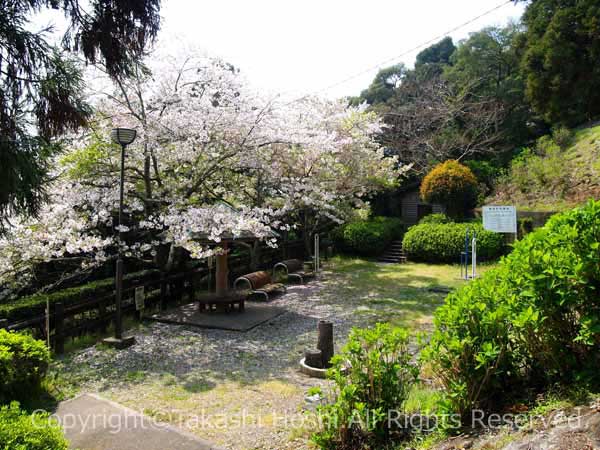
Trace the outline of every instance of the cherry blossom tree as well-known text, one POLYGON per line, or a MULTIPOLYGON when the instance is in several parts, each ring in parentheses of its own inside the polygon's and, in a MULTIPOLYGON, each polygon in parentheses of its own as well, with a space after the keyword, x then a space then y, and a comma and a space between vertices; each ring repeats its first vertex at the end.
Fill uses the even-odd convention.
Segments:
POLYGON ((362 107, 347 108, 343 102, 309 98, 290 103, 262 96, 254 91, 235 68, 219 59, 209 58, 193 51, 187 51, 181 56, 158 55, 136 68, 134 77, 109 84, 99 79, 94 82, 96 113, 87 133, 74 139, 72 150, 56 160, 54 180, 49 188, 51 201, 45 206, 39 221, 15 221, 12 228, 0 242, 0 285, 15 281, 30 282, 38 264, 62 259, 79 270, 102 264, 117 252, 114 225, 118 202, 119 149, 108 141, 110 129, 117 126, 134 128, 139 132, 136 141, 127 148, 125 193, 126 201, 123 250, 127 256, 160 263, 168 270, 175 266, 182 249, 190 257, 198 259, 220 251, 219 243, 224 236, 238 237, 247 232, 275 246, 274 232, 297 228, 308 244, 314 233, 334 223, 341 223, 351 208, 362 205, 371 193, 396 183, 407 168, 399 166, 394 158, 386 157, 373 138, 380 128, 377 118, 362 107))

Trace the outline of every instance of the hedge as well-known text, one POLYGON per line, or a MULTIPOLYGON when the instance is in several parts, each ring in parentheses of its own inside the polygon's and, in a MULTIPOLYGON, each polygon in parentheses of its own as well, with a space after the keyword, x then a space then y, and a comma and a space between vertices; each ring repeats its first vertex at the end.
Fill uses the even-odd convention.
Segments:
POLYGON ((452 223, 455 221, 442 213, 432 213, 422 218, 419 222, 419 224, 439 224, 452 223))
POLYGON ((406 233, 403 240, 403 249, 411 260, 439 263, 458 262, 461 254, 465 249, 465 238, 467 230, 475 231, 477 236, 477 255, 483 259, 491 259, 499 257, 504 249, 503 235, 485 230, 480 223, 446 223, 438 224, 426 223, 413 226, 406 233))
POLYGON ((393 240, 401 239, 404 232, 404 226, 401 220, 397 218, 383 217, 379 216, 368 220, 363 220, 351 222, 340 227, 335 231, 333 236, 336 247, 344 252, 362 256, 375 256, 380 255, 393 240))
POLYGON ((27 335, 0 329, 0 402, 28 398, 32 393, 37 391, 46 373, 50 359, 49 351, 43 342, 35 339, 27 335))
POLYGON ((69 445, 63 434, 62 429, 56 421, 50 418, 49 414, 37 412, 31 415, 20 409, 18 402, 12 402, 11 404, 0 407, 0 449, 21 450, 67 450, 69 445))
MULTIPOLYGON (((50 293, 39 293, 0 303, 0 319, 7 319, 10 321, 22 320, 44 314, 47 301, 52 305, 58 302, 62 302, 66 305, 84 301, 94 296, 99 296, 108 294, 114 290, 114 278, 98 280, 82 285, 50 293)), ((129 281, 143 279, 157 275, 160 271, 153 269, 133 273, 125 275, 124 280, 129 281)))
POLYGON ((435 328, 430 345, 423 353, 423 358, 432 363, 432 369, 446 388, 447 400, 453 410, 467 416, 473 407, 499 411, 503 403, 515 402, 550 387, 570 386, 576 380, 597 383, 600 375, 600 300, 598 289, 600 282, 600 201, 590 201, 586 206, 553 217, 544 227, 529 234, 514 245, 512 252, 501 261, 499 266, 451 294, 437 311, 434 320, 435 328))

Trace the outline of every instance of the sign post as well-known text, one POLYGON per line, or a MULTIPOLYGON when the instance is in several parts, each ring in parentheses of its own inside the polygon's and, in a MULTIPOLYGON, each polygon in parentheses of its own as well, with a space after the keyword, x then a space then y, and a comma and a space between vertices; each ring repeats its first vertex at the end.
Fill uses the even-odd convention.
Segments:
POLYGON ((506 233, 514 235, 514 240, 517 241, 517 211, 515 206, 484 206, 482 210, 483 212, 483 223, 484 229, 499 233, 506 233))
POLYGON ((517 212, 515 206, 484 206, 482 210, 483 212, 483 227, 487 230, 499 233, 517 233, 517 212))
POLYGON ((143 310, 145 309, 145 293, 144 286, 140 286, 135 288, 135 295, 134 293, 135 304, 136 310, 140 318, 141 318, 143 310))

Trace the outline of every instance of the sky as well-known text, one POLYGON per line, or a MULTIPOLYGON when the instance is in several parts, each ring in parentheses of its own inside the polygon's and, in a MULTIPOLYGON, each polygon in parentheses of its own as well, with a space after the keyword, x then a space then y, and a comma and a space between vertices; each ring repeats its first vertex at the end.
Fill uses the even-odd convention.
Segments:
MULTIPOLYGON (((299 0, 162 0, 161 15, 163 19, 159 45, 173 46, 182 40, 198 46, 211 55, 220 57, 235 65, 256 88, 291 98, 308 94, 322 95, 332 98, 357 94, 368 86, 379 68, 402 62, 410 66, 421 49, 404 54, 409 50, 436 38, 442 38, 447 32, 504 3, 499 9, 450 34, 457 41, 486 26, 501 25, 520 17, 524 9, 523 4, 506 3, 501 0, 368 0, 299 0)), ((44 13, 35 19, 38 24, 55 23, 60 31, 63 21, 55 14, 44 13)))

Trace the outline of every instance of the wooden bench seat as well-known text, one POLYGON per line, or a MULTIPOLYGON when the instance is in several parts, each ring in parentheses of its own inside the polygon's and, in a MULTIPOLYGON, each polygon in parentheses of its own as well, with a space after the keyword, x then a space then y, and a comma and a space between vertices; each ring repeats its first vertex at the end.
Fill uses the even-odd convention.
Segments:
POLYGON ((297 280, 301 283, 308 279, 316 277, 314 271, 304 271, 304 264, 301 260, 297 259, 290 259, 277 263, 274 267, 273 272, 280 271, 284 272, 288 279, 289 280, 297 280))
POLYGON ((211 311, 226 312, 233 312, 237 306, 238 312, 243 312, 245 309, 245 297, 236 292, 223 297, 205 296, 198 299, 198 307, 200 311, 213 312, 211 311))
POLYGON ((236 279, 234 283, 234 288, 239 291, 243 285, 247 285, 247 298, 254 294, 263 295, 268 302, 269 298, 269 295, 276 293, 282 293, 287 292, 287 288, 282 283, 273 283, 271 276, 267 271, 259 271, 244 275, 236 279))

